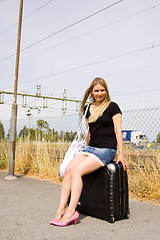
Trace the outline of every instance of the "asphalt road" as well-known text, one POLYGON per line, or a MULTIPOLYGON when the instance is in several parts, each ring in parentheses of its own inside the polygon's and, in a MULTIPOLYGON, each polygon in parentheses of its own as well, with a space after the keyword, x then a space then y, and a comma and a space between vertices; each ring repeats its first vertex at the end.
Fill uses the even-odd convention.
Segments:
POLYGON ((160 239, 160 205, 143 202, 138 202, 134 200, 130 200, 130 213, 131 211, 130 219, 118 221, 112 224, 102 220, 80 214, 79 222, 76 225, 72 224, 66 227, 57 227, 49 224, 50 220, 54 217, 59 199, 61 186, 48 181, 37 180, 27 177, 20 177, 16 180, 10 181, 4 179, 7 173, 0 171, 0 240, 74 240, 113 240, 156 240, 160 239))

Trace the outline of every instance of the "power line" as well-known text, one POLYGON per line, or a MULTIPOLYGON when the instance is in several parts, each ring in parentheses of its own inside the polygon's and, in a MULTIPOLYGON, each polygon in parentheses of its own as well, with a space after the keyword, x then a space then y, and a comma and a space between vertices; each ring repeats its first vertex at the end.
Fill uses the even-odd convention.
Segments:
POLYGON ((138 94, 142 95, 142 93, 144 93, 148 92, 150 93, 146 95, 149 96, 149 94, 152 95, 154 94, 152 93, 158 91, 159 93, 160 89, 156 88, 157 89, 150 89, 142 90, 132 91, 120 94, 116 95, 116 94, 111 97, 113 97, 128 96, 129 94, 129 96, 134 94, 138 94))
MULTIPOLYGON (((36 110, 38 108, 43 109, 43 111, 60 110, 61 110, 61 107, 58 107, 58 106, 55 102, 56 106, 57 107, 53 107, 51 106, 55 104, 51 104, 45 108, 44 107, 39 105, 40 106, 35 106, 35 109, 32 103, 28 103, 30 104, 26 104, 26 108, 25 106, 26 110, 28 108, 32 108, 30 109, 36 110)), ((157 110, 155 109, 159 110, 160 108, 160 106, 156 107, 148 108, 150 107, 144 108, 124 110, 123 113, 124 114, 128 112, 136 111, 145 110, 157 110)), ((130 104, 134 103, 135 106, 135 103, 139 103, 139 100, 131 99, 130 104)), ((157 100, 145 100, 145 103, 149 102, 149 103, 153 102, 157 103, 157 100)), ((73 110, 73 108, 71 109, 67 107, 67 112, 70 111, 74 112, 78 110, 73 110)), ((4 105, 10 106, 12 105, 11 103, 7 103, 6 99, 4 105)), ((23 107, 22 104, 18 103, 17 105, 21 107, 23 107)), ((46 118, 48 118, 48 116, 43 116, 46 118)), ((126 105, 126 99, 125 101, 125 107, 126 105)), ((54 116, 54 118, 56 117, 60 117, 58 116, 54 116)), ((7 120, 2 120, 5 121, 9 121, 7 120)), ((19 119, 17 120, 21 120, 23 119, 19 119)), ((114 98, 116 97, 115 95, 114 98)), ((2 103, 1 106, 3 105, 2 103)), ((75 115, 77 115, 76 113, 75 115)), ((69 116, 68 114, 67 116, 69 116)), ((122 106, 122 103, 121 104, 122 106)))
MULTIPOLYGON (((41 42, 48 39, 53 36, 62 32, 80 23, 88 19, 89 18, 94 16, 114 6, 123 1, 124 0, 120 0, 120 1, 114 3, 96 12, 92 14, 87 16, 87 17, 82 18, 82 19, 75 22, 62 29, 58 30, 58 31, 47 36, 27 46, 22 49, 21 52, 40 43, 41 42)), ((0 62, 2 62, 15 55, 15 53, 14 53, 10 55, 9 56, 4 58, 5 59, 0 60, 0 62)))
POLYGON ((68 72, 80 69, 91 66, 93 65, 102 63, 108 61, 117 59, 123 57, 138 53, 142 52, 158 47, 160 47, 160 44, 153 46, 144 48, 142 49, 136 50, 123 54, 121 54, 117 56, 112 57, 105 59, 100 60, 92 63, 84 64, 86 65, 81 65, 81 66, 66 70, 50 75, 52 76, 57 75, 68 72))
MULTIPOLYGON (((42 50, 37 52, 38 53, 31 54, 31 55, 24 58, 22 59, 25 59, 29 57, 31 57, 35 55, 48 50, 54 47, 57 47, 58 46, 74 40, 78 38, 82 37, 88 34, 92 33, 101 29, 112 25, 125 20, 131 17, 133 17, 149 10, 154 9, 159 6, 160 6, 160 4, 157 4, 157 5, 147 8, 132 14, 128 16, 117 20, 112 22, 113 23, 105 24, 105 25, 88 32, 77 36, 68 40, 62 42, 54 45, 50 47, 43 49, 42 50)), ((4 59, 3 58, 0 62, 4 61, 9 58, 15 55, 16 54, 12 54, 10 55, 4 59)), ((7 66, 9 65, 13 63, 11 63, 6 65, 0 66, 3 67, 7 66)), ((26 49, 22 49, 21 51, 22 51, 26 49)))
MULTIPOLYGON (((160 6, 160 4, 158 4, 158 5, 147 8, 132 14, 125 17, 119 19, 110 23, 104 25, 95 29, 79 35, 75 37, 59 43, 51 46, 47 48, 41 50, 26 57, 25 57, 21 59, 26 59, 30 57, 34 56, 40 53, 47 51, 51 49, 69 42, 79 38, 85 36, 89 34, 97 31, 107 27, 115 24, 125 20, 127 19, 143 13, 144 12, 148 11, 152 9, 156 9, 154 8, 160 6)), ((12 63, 5 65, 0 66, 3 67, 4 67, 9 65, 15 62, 12 62, 12 63)))
MULTIPOLYGON (((105 59, 91 63, 70 69, 65 70, 60 72, 54 73, 47 75, 34 79, 24 82, 23 85, 26 84, 31 83, 29 82, 34 82, 38 80, 41 80, 55 76, 65 73, 73 71, 87 67, 97 64, 99 64, 107 61, 114 60, 118 58, 127 56, 145 51, 158 47, 160 47, 160 43, 159 45, 155 45, 154 47, 149 47, 142 49, 137 50, 123 54, 113 57, 105 59)), ((151 68, 149 67, 143 67, 141 68, 137 69, 139 70, 149 68, 151 68)), ((125 71, 124 72, 134 71, 134 69, 125 71)), ((116 75, 114 74, 109 74, 109 76, 116 75)), ((155 65, 158 66, 159 66, 159 64, 155 65)), ((150 67, 154 67, 154 66, 153 66, 150 67)))
MULTIPOLYGON (((87 67, 97 64, 99 64, 107 61, 114 60, 118 58, 127 56, 138 53, 152 49, 158 47, 160 47, 160 43, 159 45, 155 45, 154 47, 152 46, 142 49, 137 50, 123 54, 116 56, 105 59, 100 60, 95 62, 83 65, 82 65, 78 67, 73 68, 65 70, 60 72, 54 73, 47 75, 34 79, 24 82, 23 85, 32 82, 39 80, 40 80, 48 78, 59 75, 64 73, 73 71, 87 67)), ((138 69, 139 70, 144 69, 148 68, 147 69, 155 66, 159 66, 160 64, 158 64, 157 65, 146 67, 138 68, 138 69)), ((132 69, 133 70, 128 70, 123 72, 119 72, 121 73, 137 70, 137 69, 132 69)), ((116 75, 114 74, 109 74, 109 76, 116 75)))
MULTIPOLYGON (((47 2, 32 12, 24 17, 23 20, 27 19, 29 17, 38 11, 42 8, 49 4, 51 2, 56 0, 51 0, 47 2)), ((18 24, 18 22, 14 24, 9 27, 0 33, 0 36, 8 31, 14 27, 18 24)), ((1 2, 4 0, 0 1, 1 2)))
POLYGON ((124 0, 121 0, 108 6, 92 14, 87 16, 88 17, 82 18, 82 19, 75 22, 60 30, 54 33, 53 33, 46 37, 41 39, 38 41, 22 49, 22 51, 27 49, 35 45, 36 45, 41 42, 51 37, 64 31, 84 21, 91 17, 92 17, 110 8, 119 3, 123 1, 124 0))
MULTIPOLYGON (((133 72, 138 71, 140 71, 153 68, 158 67, 160 66, 160 64, 157 64, 153 65, 144 67, 134 68, 136 69, 131 69, 123 71, 120 71, 115 73, 109 74, 106 75, 108 76, 112 76, 121 74, 133 72)), ((39 77, 38 79, 33 79, 27 82, 25 82, 19 85, 23 85, 34 81, 39 80, 39 77)), ((40 79, 43 79, 47 77, 51 77, 54 75, 49 75, 45 76, 41 78, 40 79)), ((151 86, 149 85, 153 86, 153 82, 152 84, 145 84, 145 86, 151 86)), ((72 83, 74 81, 67 81, 68 83, 72 83)))
MULTIPOLYGON (((141 11, 138 12, 126 17, 112 23, 111 24, 113 24, 119 21, 121 21, 125 19, 141 13, 148 10, 156 7, 160 5, 160 4, 155 6, 154 6, 147 9, 145 9, 141 11)), ((48 77, 52 77, 50 76, 57 75, 65 72, 63 71, 58 73, 47 75, 48 76, 44 76, 41 78, 37 78, 37 79, 26 82, 24 83, 26 83, 37 80, 42 79, 48 77)), ((87 65, 83 65, 85 66, 76 67, 78 68, 70 69, 66 70, 67 72, 75 70, 79 68, 81 68, 87 66, 87 65)), ((61 43, 54 46, 57 46, 61 44, 66 43, 64 42, 61 43)), ((49 49, 49 48, 46 49, 38 52, 38 53, 49 49)), ((102 28, 106 26, 110 25, 110 24, 106 24, 108 25, 104 25, 103 27, 100 28, 102 28)), ((97 63, 92 63, 88 65, 90 65, 95 64, 97 63)), ((103 60, 106 61, 110 59, 105 59, 107 60, 103 60)), ((160 46, 158 45, 156 46, 154 47, 156 47, 160 46)), ((151 47, 149 48, 147 49, 149 49, 153 48, 151 47)), ((114 57, 114 59, 116 58, 118 57, 114 57)), ((92 30, 94 31, 98 30, 96 29, 97 30, 92 30)), ((121 55, 124 56, 126 55, 121 55)), ((80 36, 82 36, 81 34, 80 36)), ((142 50, 143 52, 143 49, 142 50)))
POLYGON ((34 11, 23 18, 23 20, 24 20, 32 15, 44 7, 50 3, 51 2, 56 0, 50 0, 43 5, 38 8, 34 11))
POLYGON ((138 53, 142 52, 158 47, 160 47, 160 43, 159 45, 155 45, 153 48, 153 46, 144 48, 142 49, 132 51, 124 54, 120 54, 120 55, 104 59, 94 62, 83 65, 73 68, 62 71, 55 73, 50 74, 39 78, 33 79, 29 81, 27 81, 27 83, 39 80, 48 78, 50 77, 59 75, 65 73, 73 71, 87 67, 98 64, 108 61, 115 60, 115 59, 127 56, 138 53))

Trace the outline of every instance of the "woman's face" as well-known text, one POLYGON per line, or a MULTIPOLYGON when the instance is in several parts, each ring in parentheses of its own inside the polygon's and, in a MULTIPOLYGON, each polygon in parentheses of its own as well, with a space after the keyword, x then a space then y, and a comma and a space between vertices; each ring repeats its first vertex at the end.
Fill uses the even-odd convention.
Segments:
POLYGON ((106 98, 106 90, 102 85, 98 84, 94 86, 91 93, 94 98, 95 102, 100 103, 106 98))

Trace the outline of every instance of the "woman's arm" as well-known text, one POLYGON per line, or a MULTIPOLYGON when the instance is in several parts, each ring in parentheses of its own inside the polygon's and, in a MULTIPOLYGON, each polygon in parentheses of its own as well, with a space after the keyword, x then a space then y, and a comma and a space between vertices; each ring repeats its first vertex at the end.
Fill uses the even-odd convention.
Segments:
MULTIPOLYGON (((90 140, 90 131, 88 129, 86 137, 86 145, 88 145, 90 140)), ((88 120, 86 118, 86 128, 87 130, 89 126, 88 125, 88 120)))
POLYGON ((118 114, 114 115, 112 119, 113 119, 114 127, 114 129, 116 136, 118 148, 119 154, 118 152, 118 156, 117 163, 120 162, 123 164, 124 170, 127 168, 127 165, 124 158, 123 151, 123 145, 122 130, 122 116, 119 112, 118 114))

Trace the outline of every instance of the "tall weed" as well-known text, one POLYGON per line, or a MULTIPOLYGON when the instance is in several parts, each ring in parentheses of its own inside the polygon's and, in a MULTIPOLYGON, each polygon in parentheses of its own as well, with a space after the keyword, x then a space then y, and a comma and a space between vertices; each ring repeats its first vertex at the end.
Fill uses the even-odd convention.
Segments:
MULTIPOLYGON (((62 179, 59 174, 59 169, 60 165, 69 146, 69 143, 54 142, 30 141, 23 141, 19 140, 16 144, 15 170, 16 173, 32 175, 36 176, 40 178, 45 178, 52 180, 57 183, 61 183, 62 179)), ((132 151, 125 149, 125 158, 129 167, 128 171, 129 189, 131 195, 139 197, 143 199, 153 200, 159 202, 160 202, 160 151, 132 151)), ((8 150, 8 141, 0 141, 0 170, 4 169, 8 170, 9 155, 8 150)))

